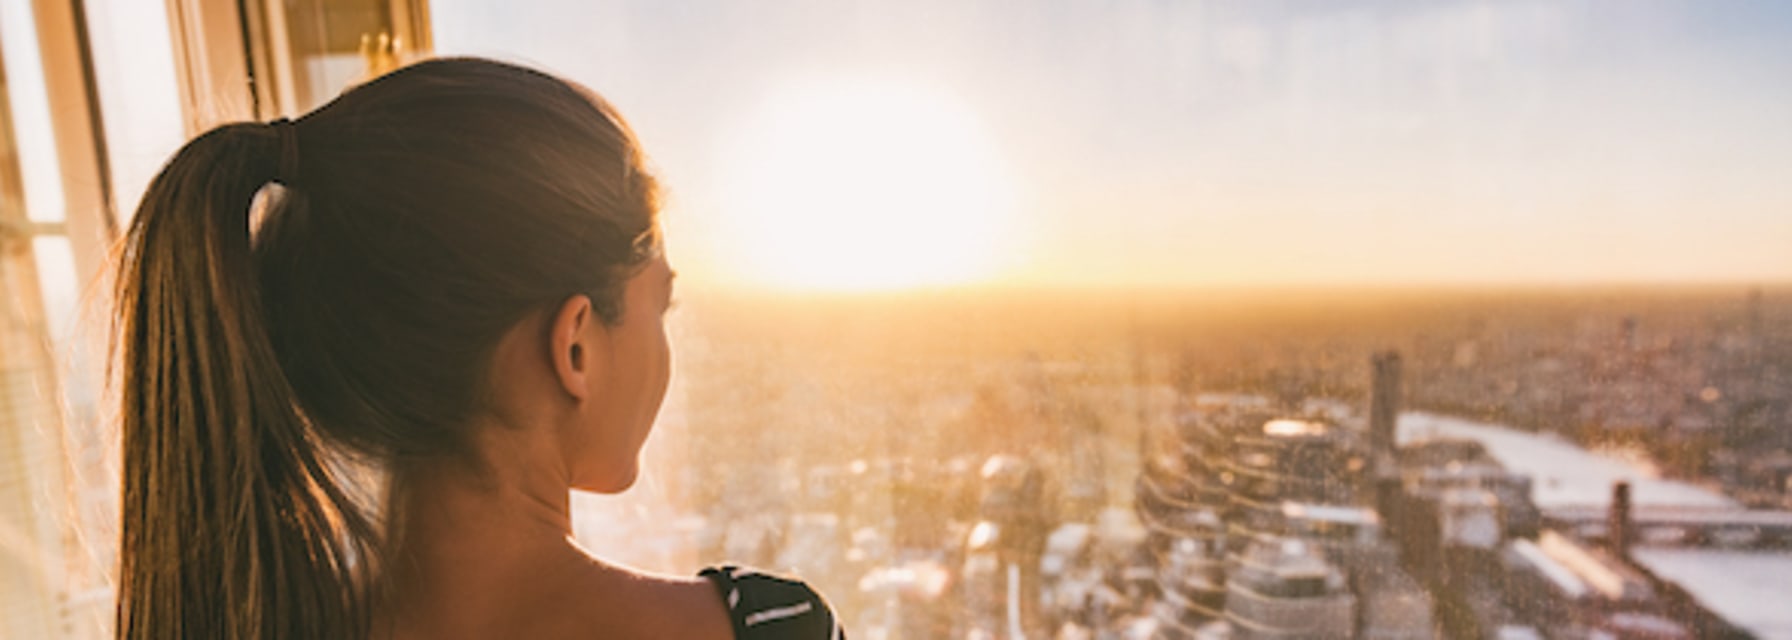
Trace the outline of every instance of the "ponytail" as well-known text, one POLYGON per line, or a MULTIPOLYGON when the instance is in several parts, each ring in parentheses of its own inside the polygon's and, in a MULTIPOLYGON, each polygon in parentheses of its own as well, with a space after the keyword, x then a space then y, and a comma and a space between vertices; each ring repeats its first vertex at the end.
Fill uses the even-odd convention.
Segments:
POLYGON ((655 186, 633 135, 603 100, 540 71, 479 59, 436 59, 369 80, 295 121, 221 126, 188 143, 154 179, 125 237, 118 282, 117 373, 123 441, 123 486, 117 635, 124 639, 216 638, 360 639, 372 634, 372 607, 385 601, 376 551, 391 546, 397 517, 381 518, 363 503, 374 499, 370 484, 339 482, 344 453, 385 469, 398 485, 408 462, 469 454, 492 357, 502 336, 533 312, 583 292, 614 316, 627 275, 645 261, 656 224, 655 186), (260 219, 251 240, 251 207, 270 181, 285 185, 260 219))
POLYGON ((267 314, 282 312, 263 306, 250 239, 250 209, 260 190, 279 175, 297 125, 234 124, 215 129, 188 143, 165 167, 150 186, 126 236, 119 275, 120 322, 114 347, 119 356, 123 453, 122 535, 116 629, 120 639, 209 638, 361 638, 369 634, 368 593, 373 532, 370 522, 342 488, 277 359, 268 333, 267 314))

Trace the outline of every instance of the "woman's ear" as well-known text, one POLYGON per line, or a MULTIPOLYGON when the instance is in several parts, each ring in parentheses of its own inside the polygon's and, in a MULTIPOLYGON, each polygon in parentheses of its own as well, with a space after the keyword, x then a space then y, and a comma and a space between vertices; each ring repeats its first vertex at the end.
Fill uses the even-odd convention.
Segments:
POLYGON ((591 383, 600 360, 595 350, 601 348, 590 336, 591 326, 596 320, 590 299, 584 295, 573 295, 564 300, 554 314, 550 326, 550 356, 556 378, 567 393, 578 401, 586 400, 592 389, 591 383))

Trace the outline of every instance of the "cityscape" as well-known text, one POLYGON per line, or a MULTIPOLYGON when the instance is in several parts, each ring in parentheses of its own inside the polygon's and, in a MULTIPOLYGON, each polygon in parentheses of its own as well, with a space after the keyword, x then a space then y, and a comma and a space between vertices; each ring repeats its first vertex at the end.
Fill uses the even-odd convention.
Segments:
POLYGON ((794 573, 827 592, 858 638, 1255 638, 1773 638, 1792 633, 1776 603, 1792 560, 1785 440, 1792 305, 1784 289, 1735 287, 1667 290, 1263 292, 1049 295, 1016 294, 756 299, 690 296, 675 323, 679 373, 641 485, 631 496, 580 501, 581 537, 597 552, 671 571, 696 564, 738 562, 794 573))
POLYGON ((1005 2, 319 0, 244 1, 0 0, 0 638, 113 638, 120 570, 121 456, 109 275, 144 188, 182 144, 223 123, 297 122, 347 89, 429 57, 486 56, 558 75, 622 112, 661 188, 655 218, 677 277, 671 381, 634 486, 618 496, 571 492, 573 537, 592 557, 688 579, 704 566, 741 565, 809 583, 855 640, 1413 639, 1560 640, 1792 639, 1792 354, 1792 91, 1792 4, 1686 1, 1615 3, 1456 0, 1299 3, 1134 0, 1005 2))

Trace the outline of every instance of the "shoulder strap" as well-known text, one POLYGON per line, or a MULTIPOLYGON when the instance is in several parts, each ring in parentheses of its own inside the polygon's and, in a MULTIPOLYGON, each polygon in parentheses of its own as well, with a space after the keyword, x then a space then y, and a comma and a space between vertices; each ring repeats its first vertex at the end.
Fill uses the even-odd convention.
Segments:
POLYGON ((727 607, 737 640, 754 640, 774 638, 796 640, 844 640, 844 634, 833 612, 816 592, 802 582, 774 576, 735 566, 705 568, 700 574, 714 585, 727 607))

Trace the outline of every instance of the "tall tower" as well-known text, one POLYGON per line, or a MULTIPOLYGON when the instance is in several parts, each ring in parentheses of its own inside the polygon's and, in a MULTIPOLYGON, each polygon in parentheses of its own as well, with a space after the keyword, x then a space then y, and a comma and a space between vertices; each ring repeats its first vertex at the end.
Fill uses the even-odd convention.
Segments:
POLYGON ((1377 475, 1393 473, 1393 457, 1396 444, 1396 423, 1401 401, 1401 378, 1402 362, 1400 354, 1394 350, 1374 354, 1372 358, 1372 387, 1369 426, 1369 442, 1377 475))
POLYGON ((1631 487, 1628 481, 1618 481, 1612 487, 1612 494, 1607 523, 1609 550, 1618 558, 1628 561, 1634 536, 1632 517, 1631 487))
POLYGON ((1761 287, 1754 287, 1748 292, 1745 305, 1744 330, 1745 348, 1744 363, 1750 370, 1750 376, 1758 375, 1758 368, 1762 363, 1765 348, 1763 310, 1763 293, 1761 287))

